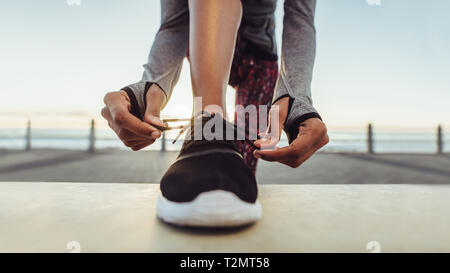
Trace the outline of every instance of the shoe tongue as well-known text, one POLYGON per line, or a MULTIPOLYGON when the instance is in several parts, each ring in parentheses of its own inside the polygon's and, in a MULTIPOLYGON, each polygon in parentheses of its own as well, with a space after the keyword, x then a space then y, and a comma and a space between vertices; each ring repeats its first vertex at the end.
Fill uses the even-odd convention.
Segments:
POLYGON ((234 139, 236 139, 236 132, 233 125, 227 121, 219 114, 203 115, 203 112, 201 116, 195 117, 191 120, 190 130, 188 130, 180 155, 195 152, 213 149, 231 149, 238 151, 236 147, 234 139))
POLYGON ((203 116, 196 118, 191 121, 191 125, 189 135, 191 140, 225 140, 227 139, 226 131, 227 133, 227 129, 231 135, 227 138, 232 139, 234 139, 234 127, 227 122, 221 115, 217 114, 212 114, 209 116, 203 116))

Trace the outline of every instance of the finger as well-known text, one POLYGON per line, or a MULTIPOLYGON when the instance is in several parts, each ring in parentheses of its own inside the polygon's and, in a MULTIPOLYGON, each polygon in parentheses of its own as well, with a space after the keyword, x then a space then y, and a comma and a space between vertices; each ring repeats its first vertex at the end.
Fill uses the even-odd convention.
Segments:
POLYGON ((112 121, 112 117, 108 108, 106 107, 104 107, 101 112, 102 115, 107 121, 108 126, 118 135, 120 131, 120 127, 119 129, 112 121))
MULTIPOLYGON (((144 120, 151 125, 159 126, 160 127, 166 128, 169 126, 163 122, 159 117, 146 114, 144 120)), ((153 133, 155 138, 159 138, 161 136, 161 132, 159 129, 158 131, 153 133)))
POLYGON ((118 134, 118 130, 119 128, 113 124, 112 119, 112 117, 108 108, 107 107, 103 107, 101 111, 101 114, 107 121, 108 126, 117 134, 118 134))
POLYGON ((260 158, 267 161, 273 161, 288 160, 292 159, 293 155, 295 154, 295 150, 293 150, 292 146, 288 146, 286 147, 280 148, 276 147, 275 149, 271 150, 256 150, 255 149, 254 154, 256 158, 260 158))
POLYGON ((108 120, 108 124, 113 130, 119 138, 120 139, 125 143, 125 141, 134 141, 138 140, 142 141, 151 139, 155 139, 154 135, 146 136, 144 137, 136 134, 126 129, 121 128, 114 122, 112 122, 112 118, 110 114, 108 109, 105 107, 102 111, 102 115, 108 120))
POLYGON ((260 134, 261 138, 255 141, 255 146, 259 148, 268 149, 273 149, 280 140, 283 127, 286 118, 285 111, 282 109, 283 105, 279 105, 280 101, 271 107, 271 109, 269 113, 268 122, 269 123, 266 132, 260 134))
MULTIPOLYGON (((289 162, 292 164, 289 166, 293 167, 297 167, 304 163, 307 160, 315 153, 329 142, 328 135, 324 135, 320 140, 313 145, 311 149, 310 149, 294 162, 289 162)), ((289 165, 290 164, 284 163, 285 164, 289 165)))
POLYGON ((155 142, 153 141, 149 141, 145 142, 141 144, 137 145, 133 147, 130 148, 134 151, 137 151, 142 149, 152 144, 153 143, 155 142))
POLYGON ((114 109, 110 109, 111 114, 113 122, 117 126, 125 129, 139 136, 144 137, 150 137, 159 138, 160 134, 159 130, 147 123, 140 120, 133 115, 127 110, 118 108, 114 109))
POLYGON ((123 129, 119 127, 113 122, 111 121, 112 119, 108 109, 106 107, 102 109, 102 116, 106 119, 108 120, 108 124, 113 130, 122 142, 127 146, 129 146, 127 142, 132 141, 146 141, 151 139, 155 139, 155 137, 151 136, 153 135, 144 137, 137 135, 126 129, 123 129))
POLYGON ((272 150, 255 150, 255 156, 260 158, 264 160, 273 161, 288 161, 295 160, 300 157, 315 144, 316 140, 310 135, 299 135, 289 146, 272 150))
POLYGON ((168 127, 164 123, 160 118, 160 112, 163 105, 165 101, 166 97, 163 91, 159 87, 158 85, 154 84, 150 86, 150 87, 146 95, 147 105, 144 117, 144 121, 148 122, 148 123, 162 127, 168 127))
POLYGON ((118 136, 123 142, 136 141, 144 141, 153 140, 156 139, 150 136, 146 137, 139 136, 125 129, 119 129, 118 136))
POLYGON ((129 147, 133 147, 144 144, 151 141, 147 140, 137 140, 135 141, 127 141, 127 142, 126 146, 129 147))
POLYGON ((261 138, 255 141, 254 144, 257 147, 261 149, 274 149, 279 142, 281 140, 277 137, 276 137, 269 135, 261 135, 261 138))
POLYGON ((155 142, 153 141, 155 140, 142 140, 140 141, 125 141, 123 142, 125 146, 131 148, 142 145, 144 144, 149 145, 155 142))
MULTIPOLYGON (((125 92, 113 92, 107 94, 104 99, 104 101, 108 108, 111 115, 111 122, 115 124, 115 126, 129 130, 137 135, 145 137, 150 135, 154 132, 158 130, 152 126, 140 120, 130 113, 130 108, 131 106, 129 98, 125 92)), ((153 137, 159 137, 160 133, 156 133, 153 137)))
POLYGON ((112 120, 111 119, 111 116, 109 111, 107 107, 103 107, 101 110, 101 113, 102 117, 108 121, 112 120))
POLYGON ((160 109, 156 106, 152 104, 149 104, 147 107, 144 120, 149 123, 163 127, 167 126, 166 125, 160 118, 160 109))
POLYGON ((285 109, 281 109, 283 107, 278 104, 276 104, 271 107, 271 109, 269 113, 269 123, 268 132, 271 136, 275 137, 279 140, 281 136, 281 134, 286 118, 285 109))
POLYGON ((329 139, 327 133, 318 138, 307 135, 299 135, 289 146, 272 151, 255 151, 255 157, 260 158, 264 160, 271 161, 277 161, 281 163, 285 164, 291 167, 295 168, 299 166, 313 155, 315 152, 328 143, 329 139))

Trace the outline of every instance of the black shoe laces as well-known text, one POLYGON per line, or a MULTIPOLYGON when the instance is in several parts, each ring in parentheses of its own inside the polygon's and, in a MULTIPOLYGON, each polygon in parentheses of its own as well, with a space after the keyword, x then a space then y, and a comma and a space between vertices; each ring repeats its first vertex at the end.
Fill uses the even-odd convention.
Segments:
MULTIPOLYGON (((172 142, 172 144, 176 143, 176 142, 182 134, 189 131, 192 139, 194 132, 194 121, 199 118, 202 118, 202 129, 205 122, 215 118, 219 114, 213 113, 211 114, 207 112, 202 110, 195 115, 189 119, 178 119, 174 118, 170 119, 165 119, 161 120, 168 126, 161 127, 163 126, 151 125, 162 131, 176 130, 180 130, 177 136, 172 142), (177 122, 182 122, 184 121, 188 121, 187 125, 170 126, 167 124, 177 122)), ((226 130, 226 128, 233 128, 233 135, 237 138, 233 140, 238 140, 237 137, 238 135, 244 136, 244 141, 248 143, 252 148, 260 150, 260 148, 254 145, 254 140, 250 139, 250 133, 248 129, 239 127, 235 124, 229 122, 219 115, 223 122, 224 128, 224 133, 226 130)), ((257 133, 256 138, 260 140, 260 137, 257 133)))

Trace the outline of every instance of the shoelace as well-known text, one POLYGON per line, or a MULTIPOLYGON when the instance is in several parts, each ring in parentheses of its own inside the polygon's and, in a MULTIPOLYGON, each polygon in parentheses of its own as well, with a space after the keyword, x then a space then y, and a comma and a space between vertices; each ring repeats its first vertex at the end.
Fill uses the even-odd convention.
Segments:
MULTIPOLYGON (((180 129, 180 131, 176 137, 172 142, 172 144, 176 143, 176 142, 183 133, 186 132, 186 129, 191 128, 193 123, 195 119, 199 118, 201 116, 210 117, 210 120, 214 118, 216 114, 215 113, 211 114, 205 111, 200 111, 190 119, 185 118, 183 119, 178 119, 174 118, 168 119, 163 119, 162 122, 166 124, 176 122, 190 121, 186 125, 172 126, 163 127, 156 125, 151 125, 162 131, 176 130, 180 129)), ((224 126, 230 126, 234 129, 234 133, 244 133, 244 139, 252 148, 260 150, 260 148, 254 145, 254 141, 249 138, 250 132, 245 128, 244 130, 236 125, 227 121, 223 119, 224 126)), ((260 137, 257 133, 256 138, 260 140, 260 137)))

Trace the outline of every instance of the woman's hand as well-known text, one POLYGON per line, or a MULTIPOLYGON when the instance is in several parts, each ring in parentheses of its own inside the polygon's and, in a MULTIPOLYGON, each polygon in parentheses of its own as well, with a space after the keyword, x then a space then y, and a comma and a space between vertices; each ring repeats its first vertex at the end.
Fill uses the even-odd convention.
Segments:
MULTIPOLYGON (((264 148, 273 148, 269 149, 255 150, 254 153, 255 157, 270 161, 276 161, 294 168, 299 166, 313 155, 318 150, 329 142, 326 125, 318 118, 311 118, 304 121, 299 127, 299 133, 294 141, 289 146, 281 148, 274 147, 276 143, 278 143, 281 135, 281 131, 287 117, 289 102, 289 98, 287 97, 279 100, 273 105, 278 105, 279 112, 278 117, 278 134, 267 139, 261 139, 255 142, 256 146, 264 148)), ((269 119, 274 116, 270 114, 269 119)))
POLYGON ((130 113, 131 106, 130 99, 125 91, 119 91, 107 93, 104 98, 105 107, 101 111, 102 116, 107 120, 109 125, 124 144, 126 146, 135 151, 142 149, 154 143, 156 139, 161 136, 161 131, 151 125, 165 126, 159 117, 161 108, 165 100, 165 96, 162 90, 157 85, 153 84, 147 93, 147 107, 144 122, 130 113))

